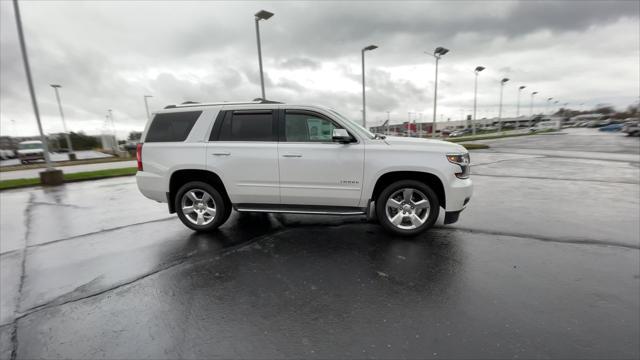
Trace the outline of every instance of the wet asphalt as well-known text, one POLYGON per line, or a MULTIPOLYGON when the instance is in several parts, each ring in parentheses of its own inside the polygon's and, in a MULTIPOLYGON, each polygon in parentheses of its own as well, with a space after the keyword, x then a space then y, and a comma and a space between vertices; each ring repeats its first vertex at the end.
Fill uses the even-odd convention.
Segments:
POLYGON ((361 217, 330 217, 234 213, 224 226, 212 234, 194 234, 166 211, 166 206, 142 198, 132 177, 69 184, 56 188, 38 188, 0 192, 0 358, 531 358, 640 358, 640 139, 576 128, 563 135, 544 135, 490 141, 491 149, 471 152, 475 195, 457 224, 437 227, 412 240, 394 238, 361 217))

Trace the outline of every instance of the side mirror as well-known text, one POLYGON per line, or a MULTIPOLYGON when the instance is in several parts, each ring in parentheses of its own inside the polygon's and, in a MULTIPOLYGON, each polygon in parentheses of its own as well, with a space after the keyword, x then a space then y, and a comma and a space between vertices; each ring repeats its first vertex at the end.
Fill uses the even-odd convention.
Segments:
POLYGON ((337 129, 333 129, 332 138, 333 142, 346 143, 350 143, 354 141, 353 137, 348 133, 346 129, 341 129, 335 128, 337 129))

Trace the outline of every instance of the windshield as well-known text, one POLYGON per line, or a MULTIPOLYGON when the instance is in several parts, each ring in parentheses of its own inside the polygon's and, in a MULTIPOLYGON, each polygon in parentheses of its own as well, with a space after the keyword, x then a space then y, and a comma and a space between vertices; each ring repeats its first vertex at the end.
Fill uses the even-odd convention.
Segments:
POLYGON ((40 143, 29 143, 27 144, 19 144, 18 147, 20 149, 42 149, 42 144, 40 143))
POLYGON ((341 119, 347 121, 355 127, 360 131, 366 136, 372 139, 376 138, 376 136, 360 124, 352 120, 341 114, 335 110, 331 109, 329 109, 330 112, 341 119))

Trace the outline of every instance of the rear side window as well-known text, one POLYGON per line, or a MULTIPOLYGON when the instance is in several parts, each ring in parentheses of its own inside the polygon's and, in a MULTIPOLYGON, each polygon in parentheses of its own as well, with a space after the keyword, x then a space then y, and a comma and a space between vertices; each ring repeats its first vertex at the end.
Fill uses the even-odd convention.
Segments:
POLYGON ((144 142, 181 142, 185 140, 193 127, 196 121, 202 113, 202 111, 194 111, 192 112, 181 112, 157 114, 154 118, 150 126, 144 142))
POLYGON ((224 118, 219 131, 218 141, 275 141, 274 120, 272 111, 264 112, 239 112, 229 113, 224 118))

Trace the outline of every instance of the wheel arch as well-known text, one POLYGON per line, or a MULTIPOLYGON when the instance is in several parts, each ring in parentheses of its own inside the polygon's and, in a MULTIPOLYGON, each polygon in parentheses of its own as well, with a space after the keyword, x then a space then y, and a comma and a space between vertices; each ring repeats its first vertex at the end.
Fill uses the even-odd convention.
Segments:
POLYGON ((225 204, 229 209, 231 206, 231 201, 221 178, 215 173, 209 170, 193 169, 181 169, 173 172, 171 175, 169 182, 169 191, 167 194, 167 200, 170 213, 175 213, 175 202, 174 200, 177 192, 181 186, 188 182, 195 181, 202 181, 212 186, 217 190, 218 190, 225 200, 225 204))
POLYGON ((444 185, 441 179, 437 175, 428 172, 414 171, 391 171, 379 176, 376 182, 371 195, 371 200, 375 201, 382 191, 389 185, 397 181, 404 180, 415 180, 423 183, 431 188, 436 194, 441 207, 446 209, 446 194, 444 185))

